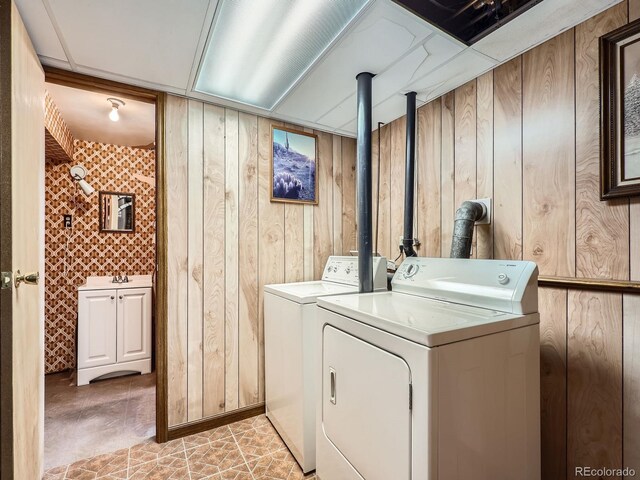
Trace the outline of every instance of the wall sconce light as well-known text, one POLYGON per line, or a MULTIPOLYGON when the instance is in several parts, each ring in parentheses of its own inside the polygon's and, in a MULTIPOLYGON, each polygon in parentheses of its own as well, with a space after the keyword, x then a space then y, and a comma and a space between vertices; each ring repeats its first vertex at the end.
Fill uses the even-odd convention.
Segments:
POLYGON ((81 165, 77 165, 70 168, 70 173, 73 179, 78 182, 79 187, 80 187, 86 196, 90 196, 96 190, 86 181, 84 179, 87 173, 86 169, 81 165))

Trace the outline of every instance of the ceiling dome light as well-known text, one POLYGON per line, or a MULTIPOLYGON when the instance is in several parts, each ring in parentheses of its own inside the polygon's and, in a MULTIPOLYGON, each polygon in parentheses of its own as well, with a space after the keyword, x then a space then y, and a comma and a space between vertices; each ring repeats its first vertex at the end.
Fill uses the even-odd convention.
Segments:
POLYGON ((126 105, 124 104, 126 103, 121 100, 116 98, 108 98, 107 101, 111 103, 112 107, 110 114, 109 112, 109 117, 111 121, 116 122, 119 120, 119 110, 118 112, 119 107, 126 105))

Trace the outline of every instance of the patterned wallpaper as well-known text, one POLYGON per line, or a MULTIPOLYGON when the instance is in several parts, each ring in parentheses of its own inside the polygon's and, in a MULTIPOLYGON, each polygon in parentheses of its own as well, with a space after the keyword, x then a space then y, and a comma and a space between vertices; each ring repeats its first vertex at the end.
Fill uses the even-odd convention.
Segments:
POLYGON ((47 158, 45 188, 45 325, 45 373, 51 373, 75 368, 77 301, 77 286, 84 283, 86 276, 124 274, 154 274, 155 259, 155 151, 75 140, 73 162, 59 164, 47 158), (135 193, 135 234, 100 233, 98 227, 98 192, 102 190, 135 193), (71 179, 69 169, 74 164, 83 164, 88 171, 86 179, 97 191, 87 198, 71 179), (63 214, 73 214, 73 230, 63 228, 63 214))
POLYGON ((73 158, 74 146, 74 138, 66 123, 62 117, 57 107, 50 96, 46 91, 45 100, 45 139, 46 149, 45 149, 47 160, 54 163, 60 163, 69 162, 73 158))

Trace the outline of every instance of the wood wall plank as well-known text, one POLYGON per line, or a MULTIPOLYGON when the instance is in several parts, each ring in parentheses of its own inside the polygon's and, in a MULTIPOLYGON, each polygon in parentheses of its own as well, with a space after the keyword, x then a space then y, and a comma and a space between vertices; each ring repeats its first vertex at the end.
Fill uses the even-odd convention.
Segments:
POLYGON ((574 33, 570 30, 525 53, 523 57, 523 226, 524 259, 536 261, 543 275, 575 276, 575 157, 574 66, 574 33))
POLYGON ((441 219, 441 190, 441 143, 442 139, 441 124, 442 119, 441 102, 433 101, 418 109, 417 116, 417 152, 416 159, 417 197, 417 208, 415 213, 418 226, 416 234, 421 243, 419 250, 419 256, 436 257, 440 256, 441 231, 440 227, 441 219))
POLYGON ((539 294, 540 329, 541 415, 541 468, 542 478, 546 480, 561 480, 566 478, 567 469, 566 448, 566 419, 567 396, 566 377, 567 373, 566 356, 567 312, 567 290, 561 289, 540 288, 539 294))
POLYGON ((522 259, 522 91, 522 56, 516 58, 494 69, 494 199, 493 203, 494 245, 493 258, 504 259, 522 259))
POLYGON ((372 248, 375 255, 377 245, 376 232, 376 225, 379 212, 379 207, 378 198, 379 194, 378 189, 378 176, 379 174, 378 169, 379 147, 379 138, 380 132, 378 128, 372 132, 371 144, 372 160, 372 233, 373 243, 372 248))
POLYGON ((343 250, 342 227, 342 208, 343 210, 342 200, 342 137, 338 135, 332 135, 332 166, 333 174, 331 179, 332 199, 332 218, 333 240, 333 255, 342 255, 343 250))
POLYGON ((623 463, 625 467, 633 468, 636 472, 640 472, 640 403, 638 399, 640 395, 640 295, 624 295, 623 304, 623 403, 623 463))
POLYGON ((264 285, 281 283, 285 281, 285 257, 284 204, 270 202, 270 197, 272 190, 271 165, 272 146, 271 139, 271 124, 279 125, 259 116, 258 121, 258 136, 259 208, 258 214, 259 222, 259 304, 259 401, 264 401, 265 396, 264 385, 264 285))
POLYGON ((188 106, 188 268, 189 272, 188 281, 188 312, 187 316, 188 334, 188 421, 194 421, 202 418, 203 412, 203 236, 203 177, 203 103, 189 99, 188 106))
POLYGON ((350 250, 357 250, 356 233, 357 229, 356 210, 356 180, 355 176, 356 162, 356 144, 355 139, 349 138, 342 138, 342 164, 343 192, 343 217, 342 221, 343 241, 343 255, 349 255, 350 250))
MULTIPOLYGON (((477 85, 475 79, 454 90, 455 98, 454 116, 455 126, 454 167, 455 188, 454 193, 454 209, 456 209, 465 201, 477 198, 476 178, 477 174, 476 129, 477 85)), ((476 232, 474 228, 471 257, 476 257, 477 253, 476 243, 477 245, 476 232)))
MULTIPOLYGON (((630 275, 632 280, 640 280, 640 241, 637 239, 640 239, 640 197, 635 197, 630 199, 630 236, 631 240, 630 259, 630 275)), ((628 0, 628 10, 630 22, 640 18, 640 0, 628 0)))
POLYGON ((239 329, 238 347, 239 351, 239 408, 257 403, 259 396, 258 376, 259 372, 258 358, 259 354, 258 282, 258 147, 257 116, 240 112, 238 141, 239 155, 239 234, 237 242, 238 246, 239 284, 239 311, 238 315, 239 329))
MULTIPOLYGON (((476 123, 477 131, 476 147, 477 155, 476 188, 477 198, 493 198, 493 164, 494 111, 493 70, 477 78, 477 107, 476 111, 477 119, 476 123)), ((494 221, 490 223, 476 226, 476 253, 478 258, 493 258, 493 231, 494 221)))
POLYGON ((568 405, 567 430, 568 444, 567 477, 574 478, 575 466, 590 466, 620 468, 622 464, 622 298, 621 294, 580 291, 569 291, 568 304, 568 368, 567 377, 568 405))
MULTIPOLYGON (((303 207, 303 229, 302 233, 303 241, 303 279, 306 281, 310 281, 314 280, 315 274, 315 258, 314 249, 315 242, 314 219, 314 213, 317 206, 306 204, 303 207)), ((306 127, 302 129, 304 132, 313 134, 314 130, 310 128, 306 127)), ((316 171, 316 176, 320 175, 320 171, 316 171)), ((293 128, 297 127, 294 125, 287 125, 293 128)), ((318 161, 318 169, 320 168, 318 161)), ((319 185, 319 181, 315 184, 319 185)))
POLYGON ((223 412, 225 408, 225 273, 225 117, 224 108, 211 105, 204 105, 203 135, 204 141, 204 183, 203 187, 204 209, 203 282, 204 319, 203 340, 203 416, 207 417, 223 412))
POLYGON ((333 194, 332 187, 333 165, 333 135, 324 132, 316 131, 318 138, 318 146, 319 158, 323 159, 318 164, 318 193, 318 205, 311 207, 313 215, 313 268, 314 272, 313 279, 320 279, 329 256, 333 254, 333 242, 332 217, 333 211, 332 202, 333 194))
POLYGON ((381 254, 392 261, 397 255, 397 249, 394 248, 391 239, 391 225, 390 221, 391 211, 391 144, 391 129, 389 125, 383 125, 380 130, 380 179, 379 200, 377 251, 381 254))
MULTIPOLYGON (((640 405, 637 400, 640 394, 640 297, 634 295, 624 294, 623 299, 623 389, 624 394, 623 401, 623 458, 624 466, 633 468, 636 472, 640 471, 640 405)), ((640 281, 640 198, 630 198, 629 220, 630 256, 630 279, 640 281)), ((628 7, 628 20, 633 21, 640 18, 640 0, 628 0, 628 7)))
POLYGON ((403 117, 390 124, 390 143, 391 159, 390 172, 391 176, 390 183, 390 192, 392 192, 390 199, 390 225, 391 229, 390 246, 392 259, 398 255, 400 239, 403 234, 404 206, 405 185, 404 184, 405 177, 406 147, 406 117, 403 117))
POLYGON ((628 0, 628 2, 622 2, 628 4, 628 10, 629 20, 630 22, 640 18, 640 0, 628 0))
POLYGON ((188 303, 188 223, 188 164, 187 160, 188 146, 188 103, 186 99, 168 95, 166 106, 166 122, 165 126, 166 136, 172 140, 167 142, 165 156, 167 181, 167 205, 172 205, 167 211, 167 224, 171 226, 167 233, 167 264, 168 276, 167 303, 168 307, 167 318, 168 353, 168 423, 172 426, 187 422, 187 404, 188 394, 187 387, 188 351, 187 319, 188 303))
POLYGON ((621 3, 577 26, 575 30, 576 79, 576 129, 576 273, 577 277, 604 278, 629 278, 629 208, 627 199, 621 199, 605 202, 600 201, 600 155, 599 54, 598 37, 625 24, 627 20, 627 11, 625 3, 621 3))
POLYGON ((441 127, 442 137, 441 146, 441 196, 441 257, 449 257, 451 246, 454 217, 456 208, 455 203, 455 121, 454 117, 455 97, 454 93, 451 92, 441 97, 441 108, 442 118, 441 127))
POLYGON ((238 313, 239 291, 238 270, 239 266, 238 247, 239 221, 238 215, 239 187, 239 174, 238 170, 239 158, 239 121, 238 112, 230 109, 225 109, 225 189, 226 193, 225 216, 225 356, 225 410, 229 411, 239 407, 239 322, 238 313))
POLYGON ((302 205, 288 204, 284 204, 285 220, 285 246, 286 250, 285 263, 285 282, 298 282, 304 280, 304 238, 303 234, 304 226, 304 210, 302 205))

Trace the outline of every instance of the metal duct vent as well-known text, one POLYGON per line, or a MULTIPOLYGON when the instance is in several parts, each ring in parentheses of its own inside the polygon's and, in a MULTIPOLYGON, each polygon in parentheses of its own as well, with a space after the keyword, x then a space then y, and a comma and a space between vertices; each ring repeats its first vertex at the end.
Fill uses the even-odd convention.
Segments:
POLYGON ((474 43, 543 0, 392 0, 425 20, 469 45, 474 43))

